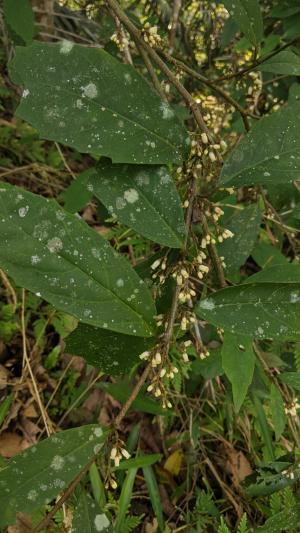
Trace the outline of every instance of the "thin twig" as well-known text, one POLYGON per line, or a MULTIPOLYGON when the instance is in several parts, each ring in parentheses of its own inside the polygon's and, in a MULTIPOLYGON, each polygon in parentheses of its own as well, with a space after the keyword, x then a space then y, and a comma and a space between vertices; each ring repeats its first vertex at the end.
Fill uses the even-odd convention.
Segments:
POLYGON ((75 489, 84 477, 87 472, 92 464, 95 460, 96 456, 93 456, 90 460, 79 473, 76 477, 63 493, 59 500, 58 500, 54 506, 44 519, 34 528, 33 533, 37 533, 43 529, 47 530, 48 525, 52 519, 58 511, 63 505, 65 501, 69 498, 75 489))
POLYGON ((25 289, 22 289, 22 296, 21 319, 22 339, 23 351, 23 355, 24 361, 27 366, 31 379, 36 398, 35 398, 39 407, 44 424, 48 437, 52 433, 52 429, 48 423, 47 416, 42 402, 40 396, 39 392, 33 372, 31 366, 27 351, 26 333, 25 316, 25 303, 26 293, 25 289))
POLYGON ((5 273, 1 268, 0 270, 0 276, 5 287, 10 294, 11 295, 11 299, 13 303, 13 313, 15 313, 16 309, 18 304, 17 297, 16 293, 8 278, 5 273))
POLYGON ((218 94, 226 101, 236 109, 240 114, 244 123, 246 131, 250 131, 250 126, 248 116, 250 116, 256 119, 260 118, 254 115, 253 115, 242 107, 232 96, 212 81, 207 78, 188 66, 183 62, 175 58, 163 50, 159 52, 164 56, 166 60, 172 63, 176 66, 180 68, 205 85, 209 87, 218 94))
MULTIPOLYGON (((221 288, 225 288, 227 286, 223 269, 222 263, 218 255, 216 247, 213 243, 209 243, 211 244, 207 244, 207 246, 214 268, 216 274, 221 288)), ((201 213, 200 215, 203 228, 204 232, 204 236, 209 235, 209 230, 208 223, 206 217, 204 213, 201 213)))

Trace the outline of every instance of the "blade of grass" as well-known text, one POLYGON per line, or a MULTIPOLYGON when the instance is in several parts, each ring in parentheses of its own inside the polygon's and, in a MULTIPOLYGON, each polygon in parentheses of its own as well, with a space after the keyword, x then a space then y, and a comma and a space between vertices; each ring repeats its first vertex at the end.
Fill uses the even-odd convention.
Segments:
POLYGON ((163 513, 160 496, 159 490, 157 482, 155 475, 151 466, 143 467, 143 472, 145 481, 147 486, 151 502, 153 510, 158 522, 159 528, 161 532, 164 530, 164 522, 163 513))
POLYGON ((138 468, 133 468, 128 471, 127 475, 123 484, 119 501, 119 507, 116 521, 114 529, 115 533, 120 533, 124 524, 125 517, 129 507, 133 489, 133 487, 136 475, 138 468))

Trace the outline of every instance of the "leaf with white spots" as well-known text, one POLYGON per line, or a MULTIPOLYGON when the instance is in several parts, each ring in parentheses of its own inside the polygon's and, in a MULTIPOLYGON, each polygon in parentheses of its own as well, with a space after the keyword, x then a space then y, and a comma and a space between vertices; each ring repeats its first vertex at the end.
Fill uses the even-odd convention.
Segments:
POLYGON ((253 283, 283 283, 300 284, 300 267, 299 263, 286 263, 284 264, 280 264, 272 266, 266 268, 255 274, 247 278, 244 282, 244 284, 253 283))
POLYGON ((118 255, 106 240, 93 230, 79 217, 65 211, 53 200, 49 200, 8 184, 1 184, 0 193, 1 214, 0 219, 0 267, 13 277, 17 284, 36 293, 57 308, 74 316, 85 323, 131 335, 145 337, 153 335, 155 308, 150 291, 125 258, 118 255))
POLYGON ((4 527, 15 522, 17 512, 30 513, 44 506, 50 502, 66 488, 93 456, 99 452, 107 436, 98 425, 93 424, 55 434, 17 455, 0 471, 0 526, 4 527))
POLYGON ((187 153, 189 140, 187 132, 171 108, 160 99, 133 67, 121 63, 100 48, 89 48, 64 41, 59 44, 35 42, 29 47, 17 49, 16 56, 10 66, 10 73, 13 80, 24 87, 23 97, 17 111, 17 115, 32 124, 38 131, 42 138, 53 140, 74 148, 81 152, 108 156, 115 162, 147 164, 180 163, 187 153))
POLYGON ((300 170, 300 132, 296 118, 300 112, 300 104, 293 101, 293 103, 262 119, 254 125, 250 132, 236 146, 227 158, 224 165, 219 182, 220 186, 235 186, 239 187, 256 184, 277 184, 291 182, 299 178, 300 170))
POLYGON ((199 302, 196 309, 197 315, 220 327, 235 334, 240 334, 261 339, 300 339, 300 283, 250 283, 234 287, 230 287, 216 292, 199 302))
POLYGON ((257 47, 263 39, 263 23, 262 16, 258 0, 223 0, 222 2, 241 30, 249 41, 257 47))
POLYGON ((110 375, 119 375, 128 373, 134 365, 140 362, 139 355, 148 349, 153 341, 140 337, 136 337, 98 328, 85 324, 79 324, 77 328, 65 339, 66 347, 65 351, 73 355, 78 355, 84 358, 90 364, 110 375))
POLYGON ((285 75, 300 76, 300 56, 290 50, 285 50, 280 52, 266 61, 260 64, 256 69, 261 71, 285 75))
POLYGON ((251 253, 256 241, 259 232, 262 214, 257 204, 253 204, 246 207, 242 210, 233 211, 232 216, 225 221, 226 228, 233 232, 233 237, 225 240, 223 243, 218 244, 218 250, 219 256, 223 256, 226 267, 225 275, 227 276, 234 275, 237 271, 245 262, 251 253))
POLYGON ((72 533, 96 533, 100 532, 107 533, 112 532, 112 528, 109 520, 106 514, 102 512, 99 506, 87 493, 82 490, 78 499, 78 501, 74 511, 74 515, 72 525, 72 533))
POLYGON ((171 175, 168 169, 162 166, 114 165, 106 161, 100 163, 95 169, 91 170, 91 175, 86 184, 93 193, 106 207, 111 214, 116 216, 122 223, 132 228, 142 235, 160 244, 174 248, 181 248, 186 233, 181 202, 171 175))
POLYGON ((232 386, 233 402, 235 407, 235 411, 238 412, 245 399, 249 387, 252 381, 255 364, 255 355, 252 346, 252 339, 243 335, 238 335, 226 332, 224 336, 224 340, 221 352, 222 358, 222 367, 232 386))

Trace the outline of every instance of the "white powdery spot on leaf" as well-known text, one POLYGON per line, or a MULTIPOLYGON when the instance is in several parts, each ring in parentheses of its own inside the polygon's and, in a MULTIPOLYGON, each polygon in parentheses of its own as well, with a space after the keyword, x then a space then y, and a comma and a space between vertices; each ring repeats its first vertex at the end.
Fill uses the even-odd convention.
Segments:
POLYGON ((107 528, 110 524, 108 519, 105 514, 99 514, 98 516, 97 514, 94 520, 95 529, 100 532, 107 528))
POLYGON ((119 278, 116 283, 117 287, 123 287, 124 285, 124 280, 120 278, 119 278))
POLYGON ((63 248, 63 244, 60 238, 56 237, 54 237, 47 242, 47 246, 49 250, 51 253, 55 253, 59 251, 63 248))
POLYGON ((38 264, 41 260, 42 259, 38 256, 36 255, 32 255, 34 256, 31 256, 31 264, 33 265, 38 264))
POLYGON ((96 86, 94 83, 90 82, 89 84, 83 87, 82 88, 83 92, 83 96, 85 96, 92 99, 97 97, 98 93, 98 91, 96 86))
POLYGON ((214 304, 213 300, 208 298, 209 299, 204 299, 204 300, 200 302, 199 306, 203 309, 212 310, 215 308, 215 304, 214 304))
POLYGON ((35 490, 30 490, 27 496, 27 499, 33 501, 35 501, 38 495, 37 491, 35 490))
POLYGON ((53 459, 51 464, 51 468, 52 468, 57 471, 62 469, 64 466, 65 462, 64 458, 58 455, 55 455, 53 459))
POLYGON ((18 213, 21 218, 24 218, 27 214, 29 210, 29 206, 27 205, 28 206, 21 207, 19 208, 18 213))
POLYGON ((30 93, 31 92, 27 89, 24 89, 22 95, 23 98, 27 98, 27 97, 30 93))
POLYGON ((121 197, 117 197, 116 200, 116 209, 118 210, 123 209, 126 205, 126 200, 125 200, 121 197))
POLYGON ((66 55, 70 53, 74 45, 74 43, 68 40, 64 40, 61 42, 60 49, 60 53, 66 55))
POLYGON ((171 108, 166 102, 162 102, 160 106, 160 108, 162 112, 163 119, 168 119, 166 120, 173 118, 174 114, 174 112, 171 108))
POLYGON ((139 195, 136 189, 130 188, 124 192, 124 196, 125 200, 129 203, 134 203, 139 199, 139 195))
POLYGON ((102 429, 99 427, 98 427, 94 429, 94 435, 97 437, 101 437, 103 433, 102 429))
POLYGON ((291 303, 295 303, 300 302, 300 299, 299 292, 294 292, 292 293, 291 293, 290 297, 290 301, 291 303))

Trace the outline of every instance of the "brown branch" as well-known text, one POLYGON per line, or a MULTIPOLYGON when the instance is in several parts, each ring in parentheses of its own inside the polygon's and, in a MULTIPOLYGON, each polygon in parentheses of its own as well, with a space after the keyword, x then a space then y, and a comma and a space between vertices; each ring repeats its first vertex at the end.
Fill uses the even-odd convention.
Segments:
MULTIPOLYGON (((210 142, 214 142, 210 131, 206 125, 201 113, 199 106, 191 95, 179 81, 173 72, 169 68, 152 47, 145 42, 141 33, 123 11, 116 0, 106 0, 107 5, 112 9, 134 39, 146 51, 148 55, 157 65, 161 71, 166 76, 176 89, 192 112, 199 129, 206 133, 210 141, 210 142)), ((219 153, 216 153, 220 161, 222 159, 219 153)))
MULTIPOLYGON (((221 288, 225 288, 227 285, 224 273, 222 264, 217 252, 216 246, 212 243, 208 244, 207 245, 208 251, 212 261, 214 268, 216 274, 221 288)), ((201 222, 204 230, 204 234, 207 235, 210 233, 206 217, 202 212, 200 216, 201 218, 201 222)))
POLYGON ((170 52, 172 52, 174 47, 179 17, 180 12, 182 4, 182 0, 174 0, 173 9, 172 15, 170 23, 169 42, 170 52))
POLYGON ((246 110, 228 93, 220 87, 218 87, 215 83, 188 66, 183 62, 175 58, 166 52, 164 51, 160 51, 167 61, 172 62, 176 66, 177 66, 193 77, 209 87, 218 94, 226 101, 236 109, 240 114, 244 123, 246 131, 250 131, 250 126, 248 116, 256 119, 260 118, 252 114, 246 110))
POLYGON ((242 76, 247 73, 255 69, 255 68, 263 63, 269 59, 275 56, 282 51, 296 43, 300 41, 300 37, 298 35, 297 37, 291 40, 280 47, 276 50, 266 55, 254 62, 249 66, 242 69, 233 74, 226 76, 220 77, 213 81, 215 82, 226 81, 234 78, 242 76))
POLYGON ((154 87, 161 98, 162 100, 167 101, 166 95, 165 94, 162 88, 155 71, 147 53, 141 45, 137 42, 136 41, 136 45, 140 54, 141 55, 152 81, 154 87))

